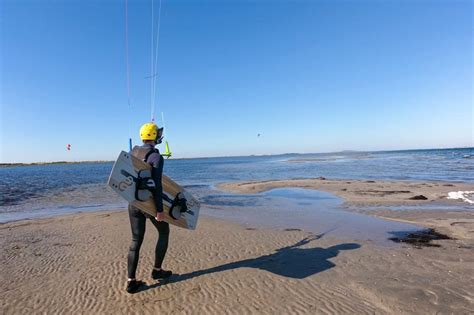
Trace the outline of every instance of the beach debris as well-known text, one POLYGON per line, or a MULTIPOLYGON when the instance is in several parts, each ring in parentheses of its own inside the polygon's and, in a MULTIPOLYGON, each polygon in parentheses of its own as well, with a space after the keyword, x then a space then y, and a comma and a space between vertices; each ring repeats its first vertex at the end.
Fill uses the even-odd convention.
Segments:
POLYGON ((411 200, 428 200, 428 198, 423 195, 417 195, 412 197, 408 198, 411 200))
POLYGON ((447 199, 460 199, 470 204, 474 204, 474 200, 470 199, 468 199, 474 197, 474 191, 458 191, 456 192, 449 192, 448 195, 447 199))
MULTIPOLYGON (((406 243, 412 245, 416 248, 427 247, 441 247, 441 245, 431 243, 431 241, 436 240, 452 240, 454 239, 444 234, 439 233, 433 229, 427 229, 423 230, 389 238, 391 241, 399 243, 406 243)), ((404 234, 402 233, 392 233, 395 234, 404 234)))

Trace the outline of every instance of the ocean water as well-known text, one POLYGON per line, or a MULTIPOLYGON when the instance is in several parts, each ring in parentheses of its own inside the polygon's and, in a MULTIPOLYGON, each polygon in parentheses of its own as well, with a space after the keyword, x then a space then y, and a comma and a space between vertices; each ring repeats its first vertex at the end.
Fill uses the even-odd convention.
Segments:
MULTIPOLYGON (((460 149, 421 150, 380 152, 352 152, 317 154, 292 154, 273 156, 234 157, 187 159, 171 159, 165 161, 164 172, 189 190, 201 200, 204 213, 216 216, 238 220, 237 211, 254 212, 271 211, 277 212, 286 199, 285 209, 294 204, 300 209, 305 208, 305 215, 311 214, 311 209, 324 206, 328 209, 338 209, 337 204, 325 206, 315 192, 308 192, 316 198, 306 198, 298 204, 294 202, 294 197, 302 193, 297 190, 287 190, 282 194, 269 192, 255 196, 241 196, 229 194, 215 189, 216 185, 222 182, 279 179, 324 177, 338 179, 363 179, 440 181, 474 183, 474 148, 460 149), (255 203, 264 202, 265 207, 257 209, 255 203)), ((0 222, 56 215, 76 212, 126 208, 126 203, 105 185, 113 163, 94 163, 0 167, 0 222)), ((308 227, 293 220, 292 225, 307 229, 308 227)), ((250 215, 246 222, 258 221, 257 216, 250 215)))

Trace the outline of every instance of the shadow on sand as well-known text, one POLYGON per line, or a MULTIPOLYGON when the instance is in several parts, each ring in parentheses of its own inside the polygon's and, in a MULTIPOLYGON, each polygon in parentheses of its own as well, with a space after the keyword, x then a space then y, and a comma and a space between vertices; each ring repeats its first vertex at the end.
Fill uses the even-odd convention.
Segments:
POLYGON ((230 270, 244 267, 265 270, 278 275, 295 279, 303 279, 307 277, 329 269, 336 265, 328 260, 337 256, 340 251, 356 249, 362 247, 356 243, 346 243, 333 246, 326 248, 299 248, 302 246, 314 240, 320 239, 324 234, 308 237, 300 241, 293 245, 278 249, 274 253, 256 258, 248 259, 229 263, 222 265, 185 274, 175 275, 162 284, 175 283, 208 274, 230 270))

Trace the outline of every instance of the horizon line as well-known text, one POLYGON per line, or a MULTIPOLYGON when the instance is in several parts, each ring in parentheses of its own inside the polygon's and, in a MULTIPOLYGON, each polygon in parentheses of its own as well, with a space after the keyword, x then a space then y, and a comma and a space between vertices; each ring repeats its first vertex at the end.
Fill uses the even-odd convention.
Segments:
MULTIPOLYGON (((346 150, 323 152, 301 153, 294 152, 290 152, 278 154, 262 154, 240 155, 232 155, 212 156, 190 157, 174 158, 171 160, 183 160, 200 159, 223 158, 255 157, 268 157, 273 156, 296 155, 326 154, 345 153, 369 153, 392 152, 399 152, 428 150, 451 150, 470 149, 474 149, 474 146, 470 147, 459 147, 439 148, 417 149, 406 149, 384 150, 367 151, 365 150, 346 150)), ((79 161, 54 161, 46 162, 42 161, 25 163, 17 162, 10 162, 0 163, 0 167, 23 166, 47 165, 54 164, 75 164, 98 163, 107 163, 116 161, 114 160, 81 160, 79 161)))

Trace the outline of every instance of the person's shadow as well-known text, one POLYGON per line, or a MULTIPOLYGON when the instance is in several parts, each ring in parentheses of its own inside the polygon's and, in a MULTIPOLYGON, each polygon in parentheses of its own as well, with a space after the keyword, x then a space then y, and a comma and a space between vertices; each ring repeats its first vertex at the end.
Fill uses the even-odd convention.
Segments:
POLYGON ((250 268, 255 268, 268 271, 281 276, 297 279, 302 279, 307 277, 329 269, 336 265, 328 259, 336 257, 341 250, 352 250, 362 247, 356 243, 345 243, 325 248, 299 248, 310 242, 321 238, 324 234, 308 237, 292 245, 283 248, 277 249, 274 253, 256 258, 248 259, 230 263, 210 268, 179 275, 175 275, 163 283, 174 283, 187 280, 196 277, 212 273, 245 267, 250 268))

